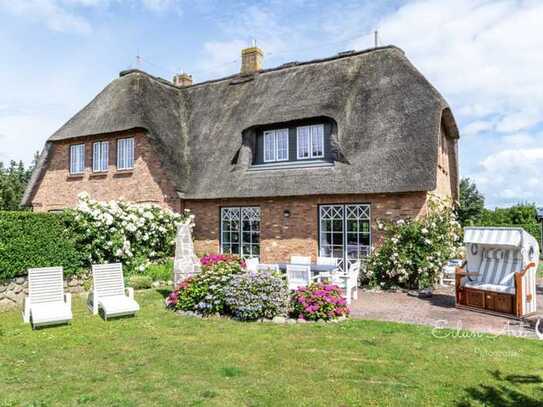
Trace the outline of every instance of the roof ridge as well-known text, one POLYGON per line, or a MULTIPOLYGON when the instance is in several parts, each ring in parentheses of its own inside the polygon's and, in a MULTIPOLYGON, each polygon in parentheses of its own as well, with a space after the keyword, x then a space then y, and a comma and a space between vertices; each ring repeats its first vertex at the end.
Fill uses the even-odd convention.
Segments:
POLYGON ((137 74, 142 74, 165 85, 170 86, 178 90, 191 88, 241 77, 249 77, 276 71, 284 70, 306 65, 322 63, 361 55, 371 53, 377 51, 381 51, 390 49, 399 51, 403 54, 405 54, 402 49, 394 45, 385 45, 387 46, 374 47, 362 50, 356 51, 355 50, 339 52, 332 56, 312 59, 305 61, 290 61, 277 66, 260 70, 257 73, 242 75, 238 73, 214 79, 211 79, 193 84, 188 86, 180 87, 165 79, 148 73, 140 69, 133 68, 120 71, 119 76, 120 77, 136 73, 137 74))

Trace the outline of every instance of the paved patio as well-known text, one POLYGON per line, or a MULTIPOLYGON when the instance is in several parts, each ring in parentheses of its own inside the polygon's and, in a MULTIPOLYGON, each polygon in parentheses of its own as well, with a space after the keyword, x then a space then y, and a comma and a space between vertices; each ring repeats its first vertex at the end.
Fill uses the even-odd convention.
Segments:
MULTIPOLYGON (((424 299, 410 296, 405 292, 376 292, 359 289, 358 299, 351 307, 353 317, 359 319, 378 320, 410 323, 455 329, 462 329, 475 332, 497 334, 510 334, 535 338, 535 332, 527 324, 517 320, 466 310, 455 308, 454 288, 450 287, 441 287, 434 290, 432 297, 424 299)), ((543 290, 538 290, 538 308, 543 310, 543 290)))

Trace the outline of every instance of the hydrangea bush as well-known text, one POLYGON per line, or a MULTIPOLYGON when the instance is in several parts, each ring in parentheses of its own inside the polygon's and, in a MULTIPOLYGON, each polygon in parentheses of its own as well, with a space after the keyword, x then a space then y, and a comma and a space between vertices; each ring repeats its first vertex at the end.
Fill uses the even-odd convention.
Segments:
POLYGON ((349 309, 346 304, 346 300, 342 295, 342 290, 336 284, 318 283, 313 283, 306 287, 301 287, 294 291, 291 297, 291 309, 290 313, 293 318, 302 319, 313 321, 320 320, 331 320, 343 316, 349 315, 349 309))
POLYGON ((167 305, 173 308, 186 311, 193 311, 206 315, 217 313, 224 314, 226 310, 225 290, 234 276, 243 272, 244 263, 239 257, 228 255, 208 255, 201 259, 202 268, 201 272, 182 281, 178 287, 170 295, 167 300, 167 305))
POLYGON ((121 201, 99 202, 91 199, 87 193, 80 193, 77 208, 71 212, 71 227, 75 229, 80 237, 78 244, 87 255, 90 262, 94 263, 115 262, 122 262, 129 271, 143 272, 150 262, 172 256, 174 251, 176 231, 179 224, 186 223, 192 224, 194 217, 187 210, 182 214, 178 214, 158 206, 150 204, 137 204, 121 201))
POLYGON ((282 277, 267 271, 259 271, 257 272, 248 272, 234 276, 225 290, 225 300, 229 313, 235 318, 241 320, 254 320, 262 318, 271 319, 276 316, 286 315, 288 308, 288 297, 289 291, 286 283, 282 277))
POLYGON ((383 243, 369 258, 367 267, 362 277, 362 282, 387 288, 394 286, 399 286, 409 288, 425 288, 433 285, 438 281, 442 266, 450 259, 459 255, 462 230, 456 218, 450 201, 431 195, 428 202, 428 214, 420 219, 400 219, 393 222, 379 222, 378 227, 383 230, 385 235, 383 243))

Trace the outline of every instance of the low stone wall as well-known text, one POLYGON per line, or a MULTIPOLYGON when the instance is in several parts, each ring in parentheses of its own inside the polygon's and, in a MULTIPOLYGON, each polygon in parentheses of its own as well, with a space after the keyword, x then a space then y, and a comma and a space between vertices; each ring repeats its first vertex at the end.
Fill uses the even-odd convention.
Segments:
MULTIPOLYGON (((24 297, 28 295, 28 282, 26 276, 23 276, 7 280, 0 281, 0 311, 21 307, 23 303, 24 297)), ((65 288, 65 292, 74 293, 80 293, 85 291, 85 282, 90 278, 84 275, 82 276, 76 276, 65 278, 64 284, 65 288)))

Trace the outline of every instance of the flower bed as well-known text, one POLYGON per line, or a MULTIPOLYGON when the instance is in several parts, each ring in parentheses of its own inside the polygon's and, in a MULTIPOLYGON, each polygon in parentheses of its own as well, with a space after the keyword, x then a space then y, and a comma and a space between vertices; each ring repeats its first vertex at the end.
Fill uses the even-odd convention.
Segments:
POLYGON ((341 289, 337 285, 322 283, 314 283, 306 287, 301 287, 294 291, 291 297, 291 314, 294 318, 311 321, 322 320, 331 320, 339 317, 343 317, 349 315, 349 310, 346 304, 346 300, 342 295, 341 289))
POLYGON ((349 312, 339 287, 331 284, 314 284, 307 288, 301 288, 290 295, 283 275, 268 271, 246 272, 244 261, 235 256, 227 255, 206 255, 201 260, 202 268, 201 272, 182 281, 166 300, 166 306, 185 315, 201 316, 222 315, 245 321, 266 320, 281 323, 316 321, 334 321, 345 318, 349 312), (293 319, 286 318, 289 314, 293 319))

